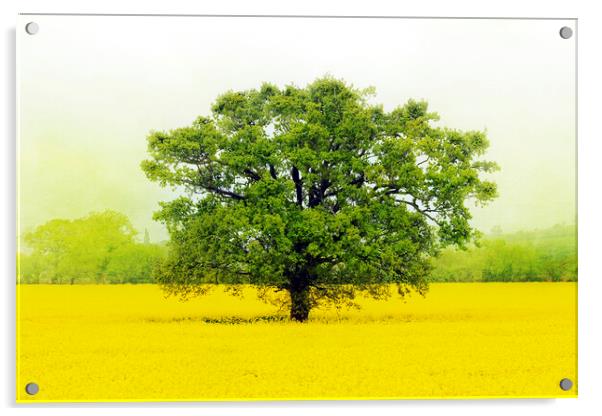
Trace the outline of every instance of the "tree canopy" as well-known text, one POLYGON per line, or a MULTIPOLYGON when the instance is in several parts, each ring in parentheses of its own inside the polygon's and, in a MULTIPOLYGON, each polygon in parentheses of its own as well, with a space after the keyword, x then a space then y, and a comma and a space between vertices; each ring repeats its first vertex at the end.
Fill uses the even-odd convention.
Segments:
POLYGON ((427 289, 427 276, 431 268, 429 259, 445 246, 466 244, 476 236, 467 202, 484 203, 496 197, 496 185, 481 176, 498 168, 494 162, 480 160, 489 143, 482 131, 460 131, 437 126, 438 115, 428 111, 427 102, 410 100, 389 112, 370 102, 372 90, 359 90, 340 80, 324 76, 303 88, 291 85, 280 88, 267 82, 258 89, 226 92, 215 100, 211 115, 198 117, 190 126, 167 131, 152 131, 147 139, 150 158, 140 165, 150 180, 182 191, 182 197, 163 203, 154 217, 167 225, 171 238, 169 255, 156 276, 167 292, 185 297, 202 294, 210 283, 247 283, 289 292, 291 320, 306 321, 311 308, 321 301, 345 302, 353 299, 358 289, 378 298, 388 296, 392 282, 402 295, 413 289, 423 294, 427 289))

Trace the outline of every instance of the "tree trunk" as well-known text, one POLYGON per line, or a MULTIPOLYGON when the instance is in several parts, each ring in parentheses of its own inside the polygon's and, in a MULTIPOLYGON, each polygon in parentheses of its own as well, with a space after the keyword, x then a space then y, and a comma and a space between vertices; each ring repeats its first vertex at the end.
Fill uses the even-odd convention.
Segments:
POLYGON ((303 277, 296 277, 291 283, 289 290, 291 301, 290 319, 299 322, 305 322, 308 318, 311 306, 310 304, 309 289, 307 279, 303 277))

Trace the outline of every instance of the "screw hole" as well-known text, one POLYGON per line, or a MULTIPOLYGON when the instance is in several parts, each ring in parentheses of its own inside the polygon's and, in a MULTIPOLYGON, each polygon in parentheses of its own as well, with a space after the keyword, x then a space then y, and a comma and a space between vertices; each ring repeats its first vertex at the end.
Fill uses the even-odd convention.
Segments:
POLYGON ((573 30, 569 27, 567 26, 565 26, 561 28, 559 32, 561 38, 566 39, 567 39, 571 38, 573 34, 573 30))
POLYGON ((573 381, 567 378, 565 378, 561 380, 559 385, 562 390, 567 391, 571 389, 573 385, 573 381))
POLYGON ((32 395, 32 396, 38 393, 39 391, 39 387, 37 383, 31 382, 32 383, 28 383, 25 387, 25 390, 28 395, 32 395))
POLYGON ((31 35, 35 35, 39 30, 39 27, 37 23, 33 22, 30 22, 26 24, 25 29, 26 32, 31 35))

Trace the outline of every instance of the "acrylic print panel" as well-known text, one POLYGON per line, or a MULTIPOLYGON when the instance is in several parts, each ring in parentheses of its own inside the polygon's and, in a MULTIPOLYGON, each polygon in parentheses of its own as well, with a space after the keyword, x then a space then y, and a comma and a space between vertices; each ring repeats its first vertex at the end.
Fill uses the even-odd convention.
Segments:
POLYGON ((576 20, 563 20, 156 16, 90 16, 20 15, 18 22, 18 311, 17 398, 18 402, 561 397, 577 396, 577 301, 575 101, 576 20), (24 27, 35 22, 33 35, 24 27))

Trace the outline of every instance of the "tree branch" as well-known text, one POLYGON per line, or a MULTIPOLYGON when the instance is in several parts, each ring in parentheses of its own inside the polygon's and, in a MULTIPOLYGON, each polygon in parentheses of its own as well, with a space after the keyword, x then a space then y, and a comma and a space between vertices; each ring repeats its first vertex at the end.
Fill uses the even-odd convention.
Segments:
POLYGON ((299 171, 294 165, 291 170, 291 174, 294 184, 295 182, 296 196, 297 204, 298 206, 302 207, 303 203, 303 193, 302 182, 299 173, 299 171))
POLYGON ((433 212, 439 212, 434 210, 428 209, 421 209, 419 205, 415 201, 409 201, 405 200, 395 199, 395 201, 404 203, 413 207, 416 211, 417 212, 423 215, 427 218, 432 221, 437 225, 441 225, 441 222, 431 215, 429 214, 433 212))
POLYGON ((416 164, 416 166, 420 166, 425 163, 428 163, 430 161, 430 157, 427 157, 426 159, 416 164))
POLYGON ((244 196, 231 191, 219 188, 214 186, 208 185, 204 186, 200 185, 200 187, 220 195, 227 196, 233 199, 240 200, 244 200, 245 198, 244 196))
POLYGON ((361 172, 359 176, 354 179, 350 182, 350 185, 356 185, 359 187, 360 187, 364 184, 365 178, 364 172, 361 172))
POLYGON ((257 173, 250 169, 245 169, 244 172, 247 176, 256 181, 259 181, 261 178, 261 176, 257 173))
POLYGON ((277 180, 278 179, 277 174, 275 167, 271 164, 267 164, 269 165, 269 169, 271 177, 275 180, 277 180))

